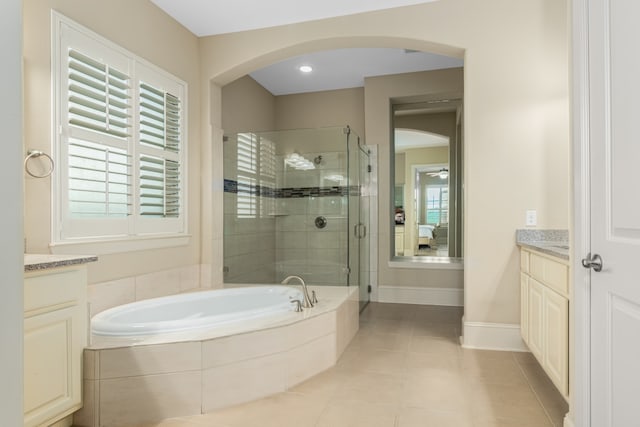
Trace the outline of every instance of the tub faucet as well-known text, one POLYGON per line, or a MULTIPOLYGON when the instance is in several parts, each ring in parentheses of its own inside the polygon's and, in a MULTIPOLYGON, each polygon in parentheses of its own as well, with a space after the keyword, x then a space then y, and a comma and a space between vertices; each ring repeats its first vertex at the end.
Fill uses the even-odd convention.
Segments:
POLYGON ((306 284, 303 279, 299 276, 292 275, 285 278, 281 283, 287 285, 290 281, 295 279, 299 281, 302 287, 303 293, 303 298, 302 307, 306 308, 310 308, 314 306, 309 294, 306 284))

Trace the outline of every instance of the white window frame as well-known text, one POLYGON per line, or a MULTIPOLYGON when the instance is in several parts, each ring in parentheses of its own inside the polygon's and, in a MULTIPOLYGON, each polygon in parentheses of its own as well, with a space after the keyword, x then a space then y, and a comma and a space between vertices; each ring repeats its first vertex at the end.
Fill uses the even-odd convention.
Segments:
POLYGON ((84 253, 105 254, 185 245, 189 243, 188 224, 188 173, 187 96, 188 88, 185 82, 77 23, 52 10, 52 150, 56 166, 51 182, 51 249, 53 253, 84 253), (131 216, 114 220, 104 218, 67 222, 68 210, 68 169, 66 144, 70 136, 66 110, 67 76, 62 61, 66 61, 67 53, 62 51, 69 43, 86 54, 92 54, 111 66, 116 66, 131 77, 131 135, 125 144, 130 155, 131 173, 131 216), (142 153, 157 157, 159 150, 144 146, 138 142, 138 120, 139 116, 138 95, 140 80, 179 97, 181 105, 181 144, 178 156, 180 167, 180 215, 176 218, 144 218, 138 214, 139 192, 139 157, 142 153), (105 231, 104 235, 95 235, 95 229, 105 231))

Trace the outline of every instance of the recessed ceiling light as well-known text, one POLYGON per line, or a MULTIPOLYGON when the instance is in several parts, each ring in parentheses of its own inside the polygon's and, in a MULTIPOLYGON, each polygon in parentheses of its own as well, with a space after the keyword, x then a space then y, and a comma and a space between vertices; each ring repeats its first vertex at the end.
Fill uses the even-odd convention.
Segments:
POLYGON ((303 73, 309 73, 313 71, 313 68, 311 66, 307 65, 303 65, 299 67, 299 71, 301 71, 303 73))

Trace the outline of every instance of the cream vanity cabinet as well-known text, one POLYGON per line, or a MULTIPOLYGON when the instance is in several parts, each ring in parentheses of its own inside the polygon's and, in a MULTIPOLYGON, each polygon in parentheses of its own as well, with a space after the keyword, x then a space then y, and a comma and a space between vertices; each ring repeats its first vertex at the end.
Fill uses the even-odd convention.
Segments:
POLYGON ((85 265, 65 266, 25 271, 24 286, 24 426, 48 426, 68 416, 82 406, 82 374, 81 367, 83 350, 87 343, 87 282, 85 265))
POLYGON ((395 225, 395 255, 400 256, 404 255, 405 235, 405 229, 404 225, 395 225))
POLYGON ((567 260, 522 248, 521 253, 521 270, 520 277, 521 299, 521 333, 522 337, 549 377, 564 397, 568 400, 569 394, 569 266, 567 260))

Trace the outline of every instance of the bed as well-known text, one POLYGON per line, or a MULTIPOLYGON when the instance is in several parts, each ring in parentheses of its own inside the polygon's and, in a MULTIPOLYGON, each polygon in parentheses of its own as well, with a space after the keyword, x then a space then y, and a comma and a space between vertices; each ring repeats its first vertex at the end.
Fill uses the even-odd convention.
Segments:
POLYGON ((424 225, 420 224, 418 227, 418 246, 427 246, 431 247, 435 242, 435 235, 434 230, 435 226, 431 225, 424 225))

